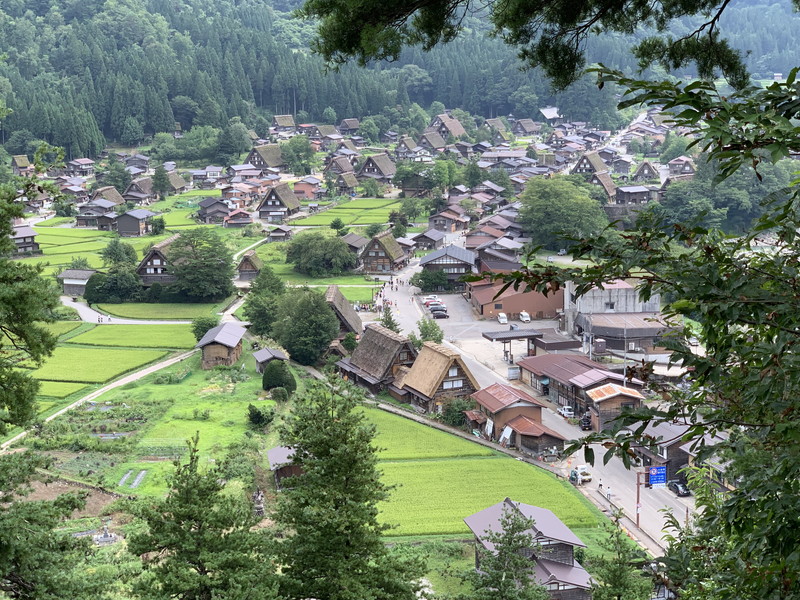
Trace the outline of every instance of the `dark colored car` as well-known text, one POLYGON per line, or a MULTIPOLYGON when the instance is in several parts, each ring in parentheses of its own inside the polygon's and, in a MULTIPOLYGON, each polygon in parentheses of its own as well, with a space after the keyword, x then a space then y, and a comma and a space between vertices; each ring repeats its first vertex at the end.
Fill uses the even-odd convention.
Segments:
POLYGON ((437 319, 444 319, 449 318, 449 315, 445 312, 436 311, 431 313, 432 318, 437 319))
POLYGON ((442 312, 447 313, 447 309, 445 307, 439 306, 434 306, 429 309, 430 313, 438 312, 442 312))
POLYGON ((591 417, 585 416, 581 418, 580 424, 581 430, 586 431, 592 430, 592 424, 591 417))
POLYGON ((677 480, 672 480, 667 483, 667 488, 680 497, 685 497, 692 495, 688 488, 685 484, 677 480))

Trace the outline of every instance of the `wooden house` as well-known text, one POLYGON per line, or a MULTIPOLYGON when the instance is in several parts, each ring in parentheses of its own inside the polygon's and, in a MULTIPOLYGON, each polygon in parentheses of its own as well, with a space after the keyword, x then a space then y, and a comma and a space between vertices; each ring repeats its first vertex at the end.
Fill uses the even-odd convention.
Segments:
POLYGON ((323 193, 321 189, 322 180, 313 176, 307 176, 302 179, 294 183, 293 190, 296 196, 310 200, 318 199, 323 193))
POLYGON ((446 236, 442 231, 435 229, 430 229, 426 231, 418 234, 413 237, 413 238, 416 243, 416 248, 424 250, 434 250, 440 248, 443 244, 446 236))
POLYGON ((406 256, 402 248, 397 242, 393 236, 391 230, 387 230, 375 236, 365 247, 361 254, 361 259, 365 273, 390 273, 401 267, 406 260, 406 256))
POLYGON ((694 162, 690 157, 684 156, 680 156, 668 162, 669 176, 694 175, 696 169, 695 168, 694 162))
POLYGON ((422 134, 416 145, 416 146, 424 148, 431 152, 433 154, 443 151, 447 144, 442 136, 437 131, 430 131, 422 134))
POLYGON ((417 351, 406 336, 394 332, 378 324, 373 323, 366 326, 358 345, 351 356, 343 359, 336 363, 336 367, 341 375, 352 382, 367 388, 373 393, 377 393, 384 389, 390 384, 401 367, 411 367, 417 355, 417 351))
POLYGON ((151 222, 156 213, 150 211, 145 209, 136 209, 117 216, 116 222, 119 235, 125 237, 136 237, 146 235, 151 232, 151 222))
POLYGON ((275 478, 276 486, 278 490, 284 489, 284 480, 291 477, 301 475, 303 471, 300 465, 294 463, 293 458, 295 452, 293 448, 282 446, 269 449, 267 455, 270 471, 272 471, 275 478))
POLYGON ((175 276, 169 271, 168 249, 173 242, 180 237, 180 234, 176 234, 152 246, 137 267, 136 272, 142 284, 146 286, 150 286, 154 283, 158 283, 162 285, 168 285, 175 281, 175 276))
POLYGON ((613 204, 624 205, 638 205, 648 203, 657 192, 652 190, 647 186, 635 185, 629 186, 620 186, 616 188, 615 195, 613 199, 613 204))
POLYGON ((339 133, 345 136, 348 136, 357 134, 360 127, 360 123, 359 119, 355 118, 346 118, 342 120, 338 128, 339 133))
POLYGON ((504 122, 501 118, 489 118, 485 120, 485 124, 490 130, 495 131, 500 131, 507 132, 508 130, 504 122))
POLYGON ((356 255, 357 259, 357 267, 361 265, 362 257, 362 253, 365 247, 370 241, 369 239, 355 233, 351 232, 341 237, 341 238, 347 245, 350 251, 356 255))
POLYGON ((86 177, 90 177, 94 175, 95 169, 95 161, 88 158, 79 158, 66 162, 66 172, 67 172, 75 176, 86 177))
POLYGON ((274 115, 272 122, 272 129, 277 132, 293 133, 297 130, 293 115, 274 115))
POLYGON ((260 272, 263 266, 263 262, 252 249, 245 252, 240 259, 237 268, 238 278, 239 280, 248 281, 255 279, 260 272))
POLYGON ((284 165, 280 145, 276 144, 267 144, 252 148, 244 163, 251 165, 262 172, 268 169, 279 169, 284 165))
POLYGON ((466 234, 465 239, 465 249, 473 250, 482 245, 487 241, 499 239, 504 237, 505 233, 498 229, 488 225, 484 225, 466 234))
POLYGON ((448 288, 458 290, 464 289, 465 283, 459 280, 463 277, 472 273, 475 266, 475 254, 471 251, 465 249, 458 246, 452 245, 438 249, 432 252, 423 257, 420 261, 423 271, 441 271, 446 274, 448 283, 448 288))
POLYGON ((637 167, 630 179, 635 182, 656 181, 660 181, 659 171, 649 162, 645 160, 637 167))
POLYGON ((253 224, 252 214, 241 209, 238 208, 233 210, 224 217, 222 223, 223 227, 240 228, 253 224))
MULTIPOLYGON (((658 466, 666 466, 667 480, 683 478, 679 471, 690 463, 690 457, 684 446, 686 442, 684 437, 691 426, 676 422, 663 422, 655 423, 649 422, 643 432, 643 438, 651 444, 638 444, 631 449, 640 459, 643 467, 658 466)), ((649 469, 645 468, 645 484, 649 484, 649 469)))
POLYGON ((534 122, 532 119, 517 119, 512 126, 512 133, 518 137, 529 137, 540 133, 542 127, 541 123, 534 122))
POLYGON ((435 131, 443 138, 446 139, 451 136, 455 139, 466 135, 466 132, 462 124, 455 118, 446 113, 435 115, 428 129, 435 131))
POLYGON ((202 349, 201 368, 205 370, 211 369, 217 366, 231 366, 237 362, 241 355, 242 349, 242 339, 246 332, 246 328, 230 323, 224 323, 209 330, 194 347, 202 349))
POLYGON ((99 199, 107 200, 111 202, 115 205, 119 205, 124 204, 125 201, 123 197, 114 186, 104 186, 96 189, 90 196, 90 201, 95 201, 99 199))
POLYGON ((197 218, 202 222, 207 224, 216 223, 222 223, 227 216, 232 212, 230 205, 220 197, 209 197, 203 199, 198 202, 197 218))
POLYGON ((156 196, 152 189, 152 178, 148 177, 140 177, 132 180, 122 195, 124 200, 136 204, 148 204, 156 199, 156 196))
POLYGON ((361 320, 352 305, 343 295, 337 285, 330 285, 327 289, 325 295, 326 302, 338 318, 340 325, 339 339, 343 338, 349 333, 353 333, 357 336, 361 335, 363 331, 363 325, 361 320))
POLYGON ((586 545, 550 510, 513 501, 509 498, 505 500, 463 519, 475 537, 475 568, 480 569, 483 556, 495 552, 495 544, 487 537, 491 534, 502 535, 504 518, 509 513, 516 513, 532 525, 525 533, 532 541, 531 547, 519 551, 532 562, 531 577, 536 583, 546 588, 551 600, 591 600, 592 578, 575 557, 577 548, 582 550, 586 545))
POLYGON ((421 411, 428 413, 441 413, 446 403, 455 397, 467 397, 480 387, 459 353, 445 346, 431 342, 425 342, 419 354, 410 369, 403 367, 398 369, 393 383, 388 386, 389 393, 398 400, 409 403, 421 411))
POLYGON ((298 212, 301 208, 301 204, 288 184, 282 183, 270 189, 268 193, 264 195, 258 207, 259 218, 272 223, 281 223, 289 216, 298 212))
POLYGON ((402 136, 398 142, 395 151, 395 158, 398 160, 411 160, 415 153, 414 150, 419 145, 409 136, 402 136))
POLYGON ((98 271, 89 269, 88 270, 80 269, 66 269, 58 274, 57 278, 62 285, 63 295, 70 296, 83 296, 88 280, 98 271))
POLYGON ((342 195, 355 195, 358 184, 358 179, 353 171, 340 173, 335 180, 335 189, 337 194, 342 195))
POLYGON ((78 213, 76 217, 76 227, 98 227, 98 218, 109 213, 113 213, 113 210, 116 205, 111 201, 103 198, 99 198, 85 204, 78 209, 78 213))
POLYGON ((253 356, 255 360, 256 371, 259 373, 263 373, 265 368, 268 363, 274 360, 288 361, 288 358, 282 350, 265 347, 253 353, 253 356))
POLYGON ((349 157, 342 155, 332 157, 323 170, 326 173, 338 174, 345 173, 354 173, 354 168, 352 160, 349 157))
POLYGON ((544 404, 526 392, 505 384, 495 383, 474 393, 470 397, 475 401, 479 411, 484 417, 482 432, 487 438, 497 441, 502 445, 515 447, 523 452, 537 454, 553 448, 562 449, 565 439, 559 434, 542 425, 542 410, 544 404))
POLYGON ((357 176, 359 180, 370 178, 374 179, 381 183, 390 184, 396 172, 396 166, 387 153, 372 155, 367 158, 359 171, 357 176))
POLYGON ((268 238, 268 242, 284 242, 290 240, 292 236, 293 232, 291 227, 283 225, 278 225, 269 231, 268 238))
POLYGON ((606 171, 608 171, 608 167, 597 152, 589 152, 580 157, 571 171, 572 174, 587 174, 589 175, 606 171))
POLYGON ((591 415, 593 430, 599 431, 611 425, 613 420, 619 416, 625 410, 634 410, 640 408, 646 400, 639 390, 615 383, 610 383, 587 390, 586 394, 591 402, 588 406, 588 411, 591 415))
POLYGON ((31 175, 34 171, 34 166, 30 161, 26 155, 14 155, 11 162, 12 172, 14 175, 23 176, 31 175))

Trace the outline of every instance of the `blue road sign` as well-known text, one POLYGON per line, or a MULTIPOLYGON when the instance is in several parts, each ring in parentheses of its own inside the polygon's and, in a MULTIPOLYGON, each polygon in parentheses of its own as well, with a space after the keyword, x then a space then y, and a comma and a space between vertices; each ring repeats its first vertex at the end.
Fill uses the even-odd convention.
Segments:
POLYGON ((667 466, 653 466, 649 468, 649 482, 652 487, 663 487, 666 485, 667 473, 667 466))

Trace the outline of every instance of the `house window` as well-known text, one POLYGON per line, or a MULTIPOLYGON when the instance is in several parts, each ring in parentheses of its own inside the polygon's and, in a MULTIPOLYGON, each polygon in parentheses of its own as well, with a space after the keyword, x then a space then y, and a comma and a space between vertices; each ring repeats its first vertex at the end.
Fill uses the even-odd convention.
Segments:
POLYGON ((376 253, 374 251, 369 251, 369 256, 374 256, 372 257, 376 256, 376 253))
POLYGON ((494 306, 495 309, 501 309, 503 308, 503 304, 501 303, 495 303, 494 306))
POLYGON ((385 252, 383 251, 379 251, 377 254, 377 255, 382 257, 385 256, 385 252))
POLYGON ((401 352, 399 355, 399 360, 404 361, 408 359, 408 353, 406 352, 401 352))
POLYGON ((657 451, 658 455, 662 458, 668 458, 667 452, 667 448, 661 445, 657 446, 657 451))
POLYGON ((458 368, 454 366, 449 369, 448 374, 449 377, 454 377, 458 375, 458 368))
POLYGON ((154 273, 154 269, 152 267, 148 267, 146 270, 148 274, 152 274, 154 273))
POLYGON ((153 265, 159 265, 161 264, 161 260, 157 258, 154 258, 152 262, 153 265))
POLYGON ((615 308, 615 302, 606 302, 605 305, 605 309, 608 310, 614 310, 615 308))
POLYGON ((443 389, 457 389, 463 387, 463 380, 458 379, 456 380, 447 380, 443 382, 443 389))

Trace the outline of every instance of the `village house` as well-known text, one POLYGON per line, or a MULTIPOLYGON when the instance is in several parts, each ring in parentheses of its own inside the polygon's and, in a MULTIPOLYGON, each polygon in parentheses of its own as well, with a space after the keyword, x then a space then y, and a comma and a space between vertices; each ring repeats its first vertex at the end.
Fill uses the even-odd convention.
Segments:
POLYGON ((696 169, 695 168, 694 162, 690 157, 684 156, 680 156, 668 162, 669 176, 690 175, 694 175, 696 169))
POLYGON ((34 166, 30 161, 26 155, 14 155, 11 160, 12 174, 19 176, 30 176, 34 171, 34 166))
POLYGON ((518 119, 513 123, 511 131, 516 137, 529 137, 540 133, 542 125, 539 123, 535 122, 531 119, 518 119))
POLYGON ((455 118, 446 113, 435 116, 427 130, 436 131, 444 140, 451 136, 456 139, 467 134, 462 124, 455 118))
POLYGON ((591 402, 588 407, 592 422, 593 431, 599 431, 612 425, 612 421, 618 417, 624 410, 634 410, 640 408, 646 400, 640 391, 617 383, 611 383, 588 390, 586 394, 591 402))
POLYGON ((175 240, 179 238, 180 234, 174 234, 168 238, 152 246, 137 267, 136 272, 141 282, 145 286, 149 286, 154 283, 158 283, 162 285, 168 285, 175 281, 175 276, 169 271, 169 262, 167 254, 170 246, 175 240))
POLYGON ((249 281, 255 279, 263 267, 263 262, 252 249, 245 252, 240 259, 237 267, 238 279, 244 281, 249 281))
POLYGON ((292 115, 274 115, 271 128, 276 132, 281 133, 294 133, 296 129, 294 118, 292 115))
POLYGON ((340 174, 345 173, 354 173, 354 162, 353 158, 341 155, 331 157, 323 170, 324 173, 340 174))
POLYGON ((361 336, 363 332, 363 325, 361 319, 354 309, 352 305, 344 296, 338 286, 334 285, 329 285, 325 294, 325 299, 328 305, 333 311, 339 321, 340 329, 337 339, 342 339, 349 333, 353 333, 357 336, 361 336))
POLYGON ((386 153, 382 153, 371 156, 367 158, 359 171, 357 176, 360 181, 366 178, 376 179, 379 183, 390 184, 396 172, 396 165, 386 153))
POLYGON ((257 373, 262 374, 267 364, 273 360, 289 361, 287 357, 282 350, 266 347, 260 349, 253 353, 257 373))
POLYGON ((269 231, 268 238, 268 242, 283 242, 288 241, 291 239, 293 232, 291 227, 283 225, 278 225, 269 231))
POLYGON ((57 275, 57 279, 61 282, 64 295, 69 296, 81 296, 84 294, 87 282, 97 271, 90 269, 66 269, 57 275))
POLYGON ((202 349, 201 369, 208 370, 218 366, 231 366, 237 362, 241 355, 242 349, 242 340, 247 330, 243 327, 230 323, 224 323, 209 330, 194 347, 202 349))
POLYGON ((487 225, 483 225, 467 233, 465 237, 465 249, 474 250, 488 241, 502 238, 505 235, 503 231, 487 225))
POLYGON ((259 214, 260 219, 273 223, 281 223, 289 216, 296 213, 300 210, 301 206, 299 201, 291 189, 285 182, 270 189, 268 193, 264 195, 257 209, 259 214))
POLYGON ((294 183, 293 190, 296 196, 310 200, 318 199, 325 193, 321 188, 322 180, 313 176, 307 176, 294 183))
POLYGON ((604 171, 608 171, 608 166, 603 161, 597 152, 589 152, 581 157, 571 171, 572 174, 586 174, 590 175, 595 173, 599 173, 604 171))
POLYGON ((432 250, 440 248, 443 244, 446 236, 443 232, 436 229, 430 229, 426 231, 418 234, 413 237, 417 248, 423 250, 432 250))
POLYGON ((643 382, 635 378, 627 378, 622 374, 606 370, 605 366, 582 355, 566 354, 545 354, 525 357, 517 363, 520 368, 520 380, 539 394, 547 398, 559 407, 571 407, 576 415, 585 415, 595 403, 587 394, 589 390, 611 383, 639 391, 643 389, 643 382))
POLYGON ((357 259, 357 267, 361 266, 362 257, 362 253, 365 247, 370 241, 369 239, 355 233, 349 232, 340 238, 346 243, 350 251, 356 255, 357 259))
POLYGON ((80 228, 85 227, 91 227, 98 228, 98 219, 103 216, 109 214, 114 217, 113 221, 116 222, 116 213, 113 212, 116 205, 111 201, 103 198, 99 198, 82 205, 78 210, 75 226, 80 228))
POLYGON ((503 533, 503 516, 508 511, 514 511, 521 517, 532 523, 531 528, 525 532, 533 541, 532 547, 520 551, 534 563, 532 578, 539 584, 546 588, 551 600, 592 600, 591 587, 593 582, 590 575, 575 558, 576 550, 586 548, 585 544, 559 519, 550 510, 514 501, 507 497, 505 500, 464 519, 464 521, 475 536, 476 551, 475 556, 475 568, 480 569, 482 557, 495 551, 494 544, 486 537, 489 532, 499 535, 503 533))
POLYGON ((336 366, 339 372, 345 379, 362 386, 374 393, 380 392, 390 384, 401 367, 411 367, 417 355, 417 351, 406 336, 394 332, 378 324, 374 323, 367 325, 357 347, 351 357, 347 357, 337 362, 336 366))
POLYGON ((466 294, 469 301, 476 313, 480 316, 495 319, 498 313, 505 313, 509 319, 518 319, 521 312, 527 312, 532 319, 553 319, 557 318, 563 306, 563 289, 546 295, 532 290, 527 292, 524 285, 518 291, 511 286, 501 292, 504 284, 484 280, 467 283, 466 294))
POLYGON ((443 151, 446 147, 446 143, 443 137, 437 131, 430 131, 422 134, 416 145, 410 152, 415 152, 417 147, 428 150, 432 155, 443 151))
POLYGON ((406 260, 406 256, 402 248, 393 237, 391 229, 374 236, 361 252, 361 261, 363 265, 363 269, 365 273, 390 273, 401 267, 406 260))
POLYGON ((279 169, 284 165, 280 145, 276 144, 266 144, 268 145, 257 146, 252 148, 245 161, 246 164, 251 164, 254 168, 263 172, 269 169, 279 169))
POLYGON ((442 271, 447 275, 448 289, 459 290, 464 290, 465 284, 461 279, 466 275, 473 273, 475 265, 475 254, 471 251, 465 249, 458 246, 451 245, 431 252, 419 260, 423 271, 442 271))
POLYGON ((616 188, 614 199, 614 203, 620 205, 638 205, 647 203, 658 193, 652 190, 648 187, 639 185, 633 185, 629 186, 621 186, 616 188))
POLYGON ((90 177, 94 175, 95 167, 95 161, 88 158, 77 158, 66 163, 66 172, 76 176, 85 177, 90 177))
POLYGON ((348 136, 357 134, 360 127, 360 122, 358 118, 344 118, 340 123, 338 127, 339 133, 344 136, 348 136))
MULTIPOLYGON (((680 470, 689 464, 690 458, 684 447, 685 442, 683 438, 691 426, 677 422, 661 422, 657 423, 649 422, 642 433, 643 444, 637 446, 631 449, 641 461, 642 467, 659 466, 665 466, 667 471, 667 480, 678 479, 685 480, 685 476, 680 475, 680 470)), ((649 486, 649 469, 645 468, 645 484, 649 486)))
POLYGON ((114 186, 105 186, 98 188, 91 194, 90 199, 91 202, 101 199, 107 200, 111 202, 115 205, 119 205, 124 204, 125 201, 123 197, 114 186))
POLYGON ((155 194, 152 189, 152 179, 149 177, 142 177, 132 180, 122 195, 125 201, 140 205, 144 204, 148 204, 156 199, 155 194))
POLYGON ((132 155, 126 155, 123 159, 126 168, 133 168, 141 170, 142 172, 146 172, 149 167, 150 157, 142 154, 134 154, 132 155))
POLYGON ((394 382, 388 386, 389 393, 397 400, 409 403, 417 409, 426 413, 441 413, 445 404, 454 398, 469 396, 480 387, 459 353, 445 346, 431 342, 425 342, 419 354, 410 369, 406 367, 398 368, 394 382))
POLYGON ((469 225, 471 219, 467 216, 462 216, 449 208, 429 217, 428 222, 428 227, 442 232, 451 233, 459 231, 464 231, 469 225))
POLYGON ((203 199, 198 202, 197 218, 202 222, 208 224, 215 223, 219 224, 231 213, 232 209, 228 202, 219 197, 209 197, 203 199))
POLYGON ((278 446, 267 451, 267 455, 270 471, 272 471, 275 478, 276 488, 280 490, 284 489, 284 480, 291 477, 301 475, 303 471, 301 466, 292 462, 295 452, 293 448, 282 446, 278 446))
POLYGON ((116 222, 119 235, 123 237, 137 237, 149 234, 151 233, 152 219, 157 213, 144 209, 136 209, 117 216, 116 222))
POLYGON ((238 208, 231 211, 228 215, 223 218, 222 226, 225 227, 242 228, 254 223, 251 213, 238 208))
POLYGON ((659 171, 649 162, 645 160, 637 167, 630 179, 635 182, 660 181, 659 171))

